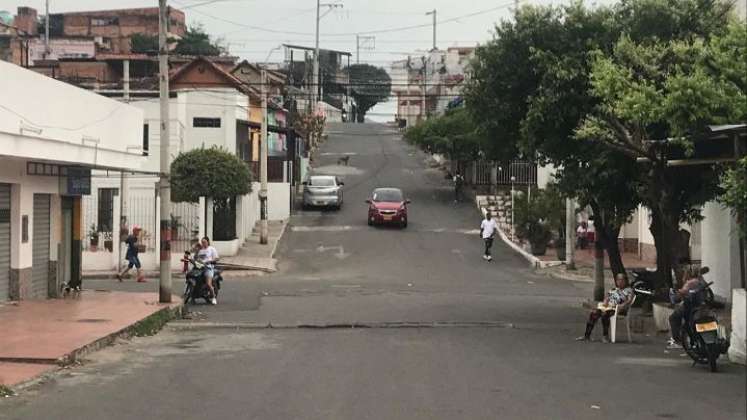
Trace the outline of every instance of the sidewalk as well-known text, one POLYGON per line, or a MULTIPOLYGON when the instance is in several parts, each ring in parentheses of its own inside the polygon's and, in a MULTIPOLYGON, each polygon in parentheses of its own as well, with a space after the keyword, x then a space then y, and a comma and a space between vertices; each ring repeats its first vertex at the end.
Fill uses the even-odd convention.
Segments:
POLYGON ((87 353, 112 343, 117 337, 153 333, 180 311, 182 304, 179 298, 175 296, 172 304, 158 304, 158 295, 153 293, 102 292, 84 291, 80 295, 64 299, 32 300, 0 305, 0 324, 3 328, 0 350, 0 385, 17 386, 29 381, 38 376, 75 361, 87 353))
MULTIPOLYGON (((246 275, 248 271, 271 273, 277 271, 277 261, 274 256, 278 244, 285 230, 288 221, 270 221, 268 225, 269 229, 268 244, 264 245, 259 243, 258 224, 254 230, 252 236, 247 239, 236 256, 222 257, 218 265, 225 270, 224 277, 231 276, 228 272, 238 271, 237 275, 246 275)), ((85 284, 85 280, 97 279, 116 279, 117 272, 110 270, 93 270, 83 272, 82 276, 85 284)), ((159 276, 159 271, 144 270, 145 278, 156 282, 159 276)), ((177 277, 182 275, 181 270, 173 270, 172 274, 177 277)), ((133 271, 130 276, 131 279, 133 271)))
POLYGON ((277 271, 277 261, 274 257, 275 252, 287 225, 287 221, 272 221, 268 223, 269 231, 268 244, 260 244, 259 238, 258 225, 255 229, 251 237, 246 240, 236 256, 221 258, 219 265, 223 267, 227 270, 253 270, 271 273, 277 271))

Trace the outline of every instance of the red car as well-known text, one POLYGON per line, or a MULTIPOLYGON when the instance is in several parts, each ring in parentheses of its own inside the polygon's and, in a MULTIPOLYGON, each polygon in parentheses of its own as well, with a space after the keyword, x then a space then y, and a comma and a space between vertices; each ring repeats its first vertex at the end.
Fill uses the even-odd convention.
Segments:
POLYGON ((369 204, 368 213, 368 225, 381 224, 396 224, 403 228, 407 228, 408 218, 407 204, 411 201, 405 199, 401 190, 396 188, 379 188, 374 190, 371 198, 365 201, 369 204))

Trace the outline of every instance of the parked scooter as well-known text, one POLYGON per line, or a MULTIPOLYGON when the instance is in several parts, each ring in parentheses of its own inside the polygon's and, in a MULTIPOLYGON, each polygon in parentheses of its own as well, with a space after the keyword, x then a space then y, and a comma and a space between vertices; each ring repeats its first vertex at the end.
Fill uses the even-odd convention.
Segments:
POLYGON ((202 298, 209 304, 213 298, 217 298, 223 280, 221 275, 222 271, 218 269, 214 269, 213 286, 215 296, 208 287, 205 278, 206 265, 192 258, 191 254, 188 250, 181 260, 184 264, 185 282, 185 289, 183 299, 185 305, 190 302, 194 304, 197 298, 202 298), (188 268, 191 264, 192 268, 188 268))
MULTIPOLYGON (((729 346, 729 342, 725 335, 725 328, 719 326, 718 321, 708 303, 697 301, 696 294, 705 292, 706 296, 713 294, 710 288, 713 282, 703 283, 701 288, 690 291, 690 296, 685 297, 685 325, 681 333, 680 341, 685 351, 693 360, 693 364, 708 364, 712 373, 717 371, 717 360, 720 355, 727 353, 729 346)), ((674 296, 676 292, 672 291, 670 295, 674 296)))

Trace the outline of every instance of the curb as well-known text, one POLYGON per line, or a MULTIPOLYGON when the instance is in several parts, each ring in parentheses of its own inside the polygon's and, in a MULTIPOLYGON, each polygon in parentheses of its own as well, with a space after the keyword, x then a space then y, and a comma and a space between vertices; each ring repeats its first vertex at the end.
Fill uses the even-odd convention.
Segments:
MULTIPOLYGON (((169 321, 181 317, 183 310, 183 303, 180 302, 171 306, 165 307, 134 323, 121 329, 74 350, 63 356, 57 359, 29 359, 17 358, 2 360, 6 362, 29 363, 33 363, 49 365, 56 365, 62 368, 78 363, 86 355, 95 352, 111 345, 118 339, 124 339, 136 336, 153 335, 162 329, 169 321), (141 331, 144 328, 148 329, 141 331)), ((55 370, 21 382, 10 387, 16 393, 44 381, 50 375, 54 374, 58 370, 55 370)))
POLYGON ((238 322, 197 322, 170 324, 167 328, 177 331, 197 331, 215 329, 254 330, 287 329, 382 329, 457 328, 496 328, 511 329, 516 328, 513 323, 489 321, 481 322, 411 322, 402 321, 398 322, 377 322, 303 323, 298 324, 238 322))
MULTIPOLYGON (((275 259, 275 254, 277 250, 279 244, 290 222, 290 218, 287 219, 287 220, 283 222, 283 227, 280 232, 270 254, 270 258, 275 259)), ((278 270, 273 270, 276 271, 278 270)))

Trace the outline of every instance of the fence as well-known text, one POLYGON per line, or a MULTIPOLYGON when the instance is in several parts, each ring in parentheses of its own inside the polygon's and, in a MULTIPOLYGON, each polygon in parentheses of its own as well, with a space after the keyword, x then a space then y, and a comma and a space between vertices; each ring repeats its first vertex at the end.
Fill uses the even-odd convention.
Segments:
POLYGON ((490 161, 475 161, 466 164, 464 174, 466 181, 475 185, 492 185, 492 173, 495 172, 495 185, 537 185, 537 165, 528 161, 514 161, 506 163, 502 163, 490 161))
POLYGON ((182 252, 192 248, 195 243, 199 241, 201 217, 200 210, 200 205, 195 203, 172 203, 171 226, 172 252, 182 252))

